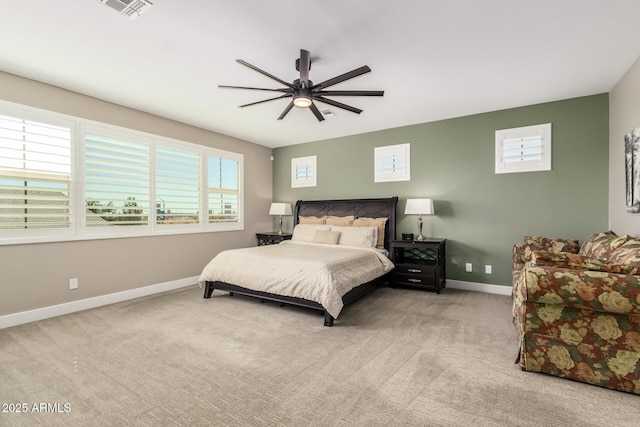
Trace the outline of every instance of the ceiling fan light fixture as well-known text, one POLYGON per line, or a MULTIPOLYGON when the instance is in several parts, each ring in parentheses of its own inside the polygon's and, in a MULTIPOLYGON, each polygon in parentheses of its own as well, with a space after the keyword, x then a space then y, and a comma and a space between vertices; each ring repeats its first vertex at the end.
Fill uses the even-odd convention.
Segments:
POLYGON ((313 101, 309 98, 301 95, 294 98, 293 102, 296 107, 303 108, 307 108, 311 106, 313 101))

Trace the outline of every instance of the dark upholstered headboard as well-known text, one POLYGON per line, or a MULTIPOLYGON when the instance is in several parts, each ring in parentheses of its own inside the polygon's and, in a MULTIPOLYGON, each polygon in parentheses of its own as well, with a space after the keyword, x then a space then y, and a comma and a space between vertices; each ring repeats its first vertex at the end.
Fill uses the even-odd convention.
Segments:
POLYGON ((327 215, 338 216, 344 216, 353 215, 357 218, 377 218, 388 217, 385 227, 384 247, 389 250, 389 241, 396 239, 396 211, 398 196, 388 198, 354 199, 308 201, 298 200, 295 206, 294 215, 294 226, 299 223, 298 216, 315 216, 319 217, 327 215))

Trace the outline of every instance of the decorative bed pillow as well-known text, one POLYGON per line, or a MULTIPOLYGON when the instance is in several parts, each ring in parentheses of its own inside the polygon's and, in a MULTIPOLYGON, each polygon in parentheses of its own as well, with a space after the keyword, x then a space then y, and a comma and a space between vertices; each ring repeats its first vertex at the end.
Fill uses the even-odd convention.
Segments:
POLYGON ((385 230, 385 226, 388 218, 370 218, 362 217, 354 220, 352 226, 357 227, 370 227, 372 226, 377 228, 377 238, 376 247, 379 249, 384 249, 385 230))
POLYGON ((311 216, 299 216, 298 219, 298 223, 301 224, 325 224, 326 222, 326 218, 325 216, 321 217, 311 216))
POLYGON ((338 244, 341 233, 338 231, 317 230, 314 232, 313 243, 324 244, 329 244, 334 245, 338 244))
POLYGON ((376 239, 377 227, 354 227, 332 226, 332 231, 338 231, 341 233, 338 245, 364 247, 375 247, 376 243, 376 239))
POLYGON ((356 217, 352 215, 350 216, 342 216, 344 217, 336 216, 327 216, 326 219, 326 224, 329 224, 335 226, 351 226, 355 218, 356 217))
POLYGON ((308 242, 313 242, 315 232, 318 230, 331 231, 331 225, 317 224, 297 224, 294 228, 292 238, 293 241, 308 242))

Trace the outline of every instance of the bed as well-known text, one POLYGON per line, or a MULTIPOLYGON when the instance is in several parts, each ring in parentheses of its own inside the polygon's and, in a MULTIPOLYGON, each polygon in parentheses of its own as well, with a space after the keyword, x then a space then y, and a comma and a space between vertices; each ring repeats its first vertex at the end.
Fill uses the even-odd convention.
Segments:
POLYGON ((394 265, 387 258, 390 242, 396 237, 396 217, 397 197, 384 198, 304 201, 297 201, 293 214, 294 238, 279 244, 224 251, 220 253, 205 266, 198 282, 204 289, 204 298, 210 298, 214 290, 228 291, 230 296, 237 294, 259 298, 262 302, 271 301, 299 306, 321 311, 324 316, 324 325, 330 327, 346 305, 371 292, 386 281, 394 265), (374 247, 355 247, 341 241, 349 236, 367 233, 366 229, 374 233, 374 247), (340 244, 320 244, 305 238, 314 232, 314 239, 322 238, 322 243, 334 243, 324 241, 340 234, 340 244), (333 225, 313 226, 308 223, 318 218, 325 218, 333 225), (347 226, 340 221, 349 216, 355 219, 353 225, 347 226), (376 218, 375 224, 367 222, 376 218), (304 276, 304 272, 311 272, 311 275, 304 276))

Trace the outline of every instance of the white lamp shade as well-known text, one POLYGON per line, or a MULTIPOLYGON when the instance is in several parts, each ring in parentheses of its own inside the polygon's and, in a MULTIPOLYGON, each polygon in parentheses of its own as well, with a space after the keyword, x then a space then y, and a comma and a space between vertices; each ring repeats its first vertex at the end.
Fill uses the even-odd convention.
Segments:
POLYGON ((407 199, 405 210, 405 214, 420 215, 429 215, 435 213, 432 199, 407 199))
POLYGON ((291 206, 289 203, 272 203, 270 209, 269 214, 272 215, 292 215, 292 211, 291 206))

